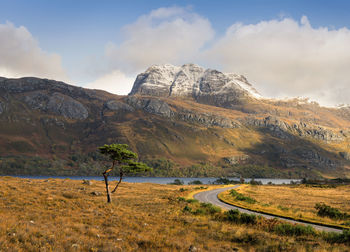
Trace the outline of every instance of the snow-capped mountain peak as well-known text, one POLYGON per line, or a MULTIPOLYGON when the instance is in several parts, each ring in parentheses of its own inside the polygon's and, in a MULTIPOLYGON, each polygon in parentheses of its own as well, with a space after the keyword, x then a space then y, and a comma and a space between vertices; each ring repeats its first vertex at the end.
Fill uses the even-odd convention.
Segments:
POLYGON ((260 94, 254 89, 244 76, 230 73, 223 73, 219 71, 211 69, 204 69, 204 68, 194 64, 186 64, 180 67, 167 64, 164 65, 154 65, 148 68, 145 72, 138 75, 135 81, 130 95, 138 94, 156 96, 167 97, 171 96, 176 97, 191 97, 197 99, 197 100, 204 97, 216 96, 215 100, 220 98, 226 100, 222 102, 232 101, 246 97, 254 99, 261 98, 260 94))

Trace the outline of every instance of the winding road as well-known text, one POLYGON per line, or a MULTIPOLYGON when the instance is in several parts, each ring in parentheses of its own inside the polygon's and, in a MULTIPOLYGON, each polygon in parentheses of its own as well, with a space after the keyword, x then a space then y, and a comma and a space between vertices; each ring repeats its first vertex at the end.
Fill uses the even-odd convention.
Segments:
POLYGON ((264 214, 252 211, 231 205, 223 202, 218 199, 218 194, 227 190, 234 189, 240 186, 238 185, 235 186, 222 188, 205 191, 200 192, 194 195, 194 198, 201 202, 210 203, 214 205, 218 206, 226 210, 234 209, 238 209, 240 212, 258 215, 264 217, 268 219, 275 218, 285 221, 298 224, 309 225, 320 231, 333 232, 341 233, 343 229, 339 229, 315 224, 307 223, 299 221, 295 221, 290 219, 275 216, 267 214, 264 214))

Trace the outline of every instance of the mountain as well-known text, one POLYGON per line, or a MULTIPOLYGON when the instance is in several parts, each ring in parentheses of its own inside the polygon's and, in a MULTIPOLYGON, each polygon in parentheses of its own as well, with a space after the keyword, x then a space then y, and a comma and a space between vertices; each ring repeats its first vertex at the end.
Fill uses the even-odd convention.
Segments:
POLYGON ((326 108, 304 99, 274 100, 262 98, 244 76, 224 73, 190 64, 179 67, 170 65, 152 66, 137 76, 133 88, 128 96, 117 96, 104 91, 86 89, 51 80, 27 77, 18 79, 0 78, 0 174, 99 175, 105 160, 96 151, 98 146, 108 143, 126 143, 139 154, 141 159, 154 167, 153 176, 214 176, 277 177, 350 177, 350 107, 326 108))
POLYGON ((217 106, 231 108, 235 105, 254 98, 261 97, 258 93, 246 79, 243 75, 227 74, 211 69, 205 69, 199 66, 192 64, 186 64, 180 67, 170 65, 154 66, 150 67, 147 71, 138 75, 135 82, 130 95, 138 94, 143 95, 147 95, 159 97, 176 97, 193 98, 195 101, 217 106))

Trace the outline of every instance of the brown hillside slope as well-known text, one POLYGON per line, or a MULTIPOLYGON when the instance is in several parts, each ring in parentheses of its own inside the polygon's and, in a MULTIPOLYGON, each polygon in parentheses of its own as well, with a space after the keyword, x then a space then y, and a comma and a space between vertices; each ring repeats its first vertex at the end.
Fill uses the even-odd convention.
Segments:
POLYGON ((206 176, 237 175, 267 177, 315 177, 319 176, 336 177, 349 176, 350 155, 349 144, 350 109, 346 108, 339 109, 325 108, 302 100, 278 101, 259 99, 240 100, 240 103, 229 109, 200 103, 191 98, 171 97, 158 97, 137 95, 129 96, 118 96, 103 91, 85 89, 50 80, 33 78, 10 79, 0 78, 0 174, 62 174, 91 175, 98 174, 101 157, 96 152, 96 148, 102 144, 117 142, 129 144, 133 150, 139 153, 141 158, 156 167, 153 175, 176 176, 206 176))

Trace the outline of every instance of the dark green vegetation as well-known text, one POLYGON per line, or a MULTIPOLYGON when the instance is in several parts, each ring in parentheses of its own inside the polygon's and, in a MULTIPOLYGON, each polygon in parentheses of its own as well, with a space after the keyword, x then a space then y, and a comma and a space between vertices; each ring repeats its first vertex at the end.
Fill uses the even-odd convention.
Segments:
POLYGON ((240 212, 236 209, 232 210, 232 209, 226 212, 225 212, 227 220, 231 222, 242 224, 256 224, 257 222, 257 216, 253 214, 242 213, 240 212))
POLYGON ((103 175, 106 187, 107 202, 109 203, 111 202, 111 198, 108 181, 108 177, 111 171, 115 170, 115 165, 119 172, 119 181, 115 187, 111 192, 114 193, 122 181, 124 175, 126 174, 135 173, 146 172, 152 169, 142 162, 137 162, 138 156, 137 154, 129 150, 129 146, 125 144, 114 144, 106 145, 99 147, 100 153, 108 157, 112 162, 112 167, 108 168, 102 173, 103 175))
POLYGON ((199 180, 194 180, 192 181, 191 181, 187 184, 192 185, 199 185, 204 184, 199 180))
POLYGON ((323 217, 328 217, 332 219, 341 220, 350 219, 350 215, 344 212, 342 212, 338 209, 330 206, 323 203, 316 203, 315 208, 317 211, 317 215, 323 217))
POLYGON ((281 235, 299 236, 306 235, 316 235, 316 232, 313 227, 312 227, 308 225, 303 225, 297 224, 293 225, 288 223, 283 223, 276 225, 273 229, 274 232, 281 235))
POLYGON ((350 246, 350 230, 343 230, 343 232, 339 234, 337 233, 323 233, 322 236, 325 241, 332 243, 340 243, 349 244, 350 246))
POLYGON ((175 180, 171 183, 169 183, 167 184, 174 185, 183 185, 184 183, 185 182, 179 179, 173 179, 175 180))
POLYGON ((194 209, 186 205, 183 209, 183 212, 187 212, 196 215, 213 215, 221 212, 221 208, 220 208, 209 203, 198 203, 198 201, 188 201, 188 200, 185 202, 192 203, 197 203, 197 207, 194 209))
POLYGON ((240 201, 244 201, 248 203, 252 204, 256 203, 256 200, 248 196, 246 196, 242 194, 237 192, 237 191, 233 189, 231 190, 230 191, 230 195, 234 197, 235 199, 240 201))
POLYGON ((243 100, 229 109, 210 105, 205 99, 199 103, 189 99, 154 97, 136 95, 125 97, 114 95, 103 91, 85 89, 50 80, 32 78, 12 79, 0 78, 0 102, 2 109, 0 116, 0 175, 99 175, 101 170, 100 161, 106 159, 95 150, 99 145, 117 143, 129 144, 132 151, 140 154, 140 160, 154 168, 153 172, 136 175, 159 176, 198 177, 202 176, 215 177, 254 177, 299 178, 344 177, 348 176, 350 164, 348 128, 350 127, 350 112, 348 108, 338 109, 323 108, 314 103, 307 103, 298 100, 282 101, 256 100, 243 100))

